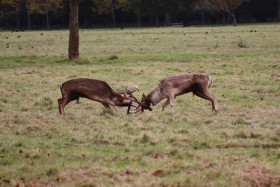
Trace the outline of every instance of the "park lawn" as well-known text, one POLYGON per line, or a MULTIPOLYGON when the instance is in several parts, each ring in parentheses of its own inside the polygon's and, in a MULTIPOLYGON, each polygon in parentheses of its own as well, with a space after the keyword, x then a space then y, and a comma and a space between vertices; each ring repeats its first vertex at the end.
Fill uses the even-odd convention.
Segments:
POLYGON ((172 28, 106 29, 80 30, 80 59, 68 61, 67 56, 68 30, 14 32, 0 31, 0 185, 41 186, 47 185, 60 186, 214 186, 280 186, 280 57, 279 24, 259 24, 254 25, 199 27, 172 28), (152 112, 147 111, 141 114, 127 115, 125 108, 118 108, 118 114, 105 110, 102 104, 81 98, 79 105, 74 101, 65 107, 66 116, 61 116, 58 112, 57 99, 61 97, 59 87, 62 82, 70 79, 84 77, 104 80, 115 90, 122 89, 131 84, 137 84, 141 91, 134 94, 140 100, 142 93, 148 94, 164 77, 182 74, 187 72, 206 74, 212 77, 213 83, 209 91, 217 97, 219 111, 218 115, 212 114, 210 102, 189 94, 177 97, 175 101, 175 110, 173 114, 169 106, 161 113, 161 103, 154 107, 152 112))

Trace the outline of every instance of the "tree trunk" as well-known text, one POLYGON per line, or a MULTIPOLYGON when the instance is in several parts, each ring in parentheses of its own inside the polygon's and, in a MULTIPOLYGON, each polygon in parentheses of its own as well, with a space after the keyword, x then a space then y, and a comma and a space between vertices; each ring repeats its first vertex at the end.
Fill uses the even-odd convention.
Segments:
POLYGON ((47 10, 46 15, 47 27, 48 31, 50 29, 49 22, 49 15, 47 10))
POLYGON ((156 15, 156 27, 159 27, 159 17, 160 16, 156 15))
POLYGON ((235 13, 230 13, 231 18, 232 16, 233 22, 233 26, 237 26, 237 23, 236 18, 234 14, 235 13))
POLYGON ((84 27, 87 28, 88 28, 88 20, 86 16, 84 22, 84 27))
POLYGON ((140 14, 137 14, 138 27, 141 27, 142 23, 141 16, 140 14))
POLYGON ((222 22, 225 27, 226 21, 225 15, 226 16, 224 12, 222 14, 222 22))
POLYGON ((280 0, 278 0, 278 21, 280 21, 280 0))
POLYGON ((69 6, 70 6, 69 25, 69 32, 70 30, 69 39, 69 44, 68 53, 69 59, 75 59, 79 58, 79 25, 78 16, 79 4, 79 0, 70 0, 69 6))
POLYGON ((150 15, 150 26, 153 27, 154 26, 153 24, 154 20, 153 22, 153 17, 154 16, 150 15))
POLYGON ((171 20, 170 15, 171 14, 167 13, 165 15, 165 26, 170 26, 171 24, 171 20))
POLYGON ((18 13, 16 13, 16 17, 17 25, 17 29, 19 29, 20 25, 20 21, 18 13))
POLYGON ((201 13, 202 25, 205 25, 204 13, 202 9, 201 13))
POLYGON ((115 14, 114 8, 113 7, 112 11, 113 25, 114 29, 116 27, 116 23, 115 14))
POLYGON ((122 30, 125 26, 126 14, 126 10, 128 9, 123 9, 125 10, 121 11, 121 28, 122 30))
POLYGON ((28 24, 28 30, 31 30, 30 15, 29 12, 27 12, 28 24))

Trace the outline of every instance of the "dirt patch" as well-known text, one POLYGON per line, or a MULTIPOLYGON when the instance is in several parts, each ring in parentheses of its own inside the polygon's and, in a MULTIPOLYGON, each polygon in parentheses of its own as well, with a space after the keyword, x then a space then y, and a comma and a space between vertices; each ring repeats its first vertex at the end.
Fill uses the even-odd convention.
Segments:
POLYGON ((20 184, 24 184, 26 186, 55 186, 57 183, 57 181, 45 181, 40 178, 41 177, 35 178, 26 178, 23 177, 15 179, 16 186, 20 186, 20 184))
POLYGON ((144 156, 146 156, 152 159, 162 159, 167 155, 155 153, 150 153, 148 154, 144 154, 144 156))
POLYGON ((252 167, 242 168, 241 169, 242 174, 243 172, 244 180, 245 180, 251 185, 249 186, 260 187, 273 187, 280 186, 280 181, 279 179, 280 173, 276 173, 269 169, 265 167, 255 166, 250 166, 252 167))
MULTIPOLYGON (((93 184, 95 180, 94 179, 96 176, 89 170, 78 169, 78 170, 68 172, 68 173, 59 172, 59 171, 54 172, 50 170, 48 170, 46 174, 49 176, 51 175, 53 177, 49 180, 45 180, 40 178, 41 177, 35 178, 23 178, 25 177, 17 178, 15 179, 15 183, 18 185, 23 184, 26 186, 56 186, 59 184, 65 184, 74 182, 76 184, 83 184, 86 179, 93 179, 93 184)), ((6 181, 0 180, 0 184, 10 184, 10 181, 6 181)))
POLYGON ((76 181, 77 184, 82 184, 85 179, 90 178, 92 179, 96 177, 97 176, 90 171, 91 170, 77 169, 79 170, 72 171, 68 173, 59 173, 57 180, 59 180, 59 182, 69 182, 76 181))

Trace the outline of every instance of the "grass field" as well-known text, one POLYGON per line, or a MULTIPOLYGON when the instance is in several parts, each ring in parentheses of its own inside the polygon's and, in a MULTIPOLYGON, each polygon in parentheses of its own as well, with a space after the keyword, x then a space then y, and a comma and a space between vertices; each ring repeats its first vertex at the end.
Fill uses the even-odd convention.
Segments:
POLYGON ((162 28, 87 30, 80 30, 80 60, 67 60, 68 31, 34 31, 14 32, 0 31, 0 186, 25 186, 156 186, 280 186, 280 53, 279 24, 265 24, 263 25, 241 25, 237 27, 206 27, 162 28), (81 98, 79 105, 74 101, 65 107, 66 116, 62 116, 58 114, 57 99, 61 97, 59 85, 66 80, 82 77, 94 78, 106 81, 115 90, 124 88, 132 84, 137 84, 141 90, 135 94, 140 100, 142 93, 148 94, 164 77, 182 74, 188 72, 207 74, 212 77, 213 83, 209 91, 217 97, 219 114, 212 114, 210 102, 189 94, 176 98, 174 114, 169 106, 161 113, 161 104, 154 106, 154 111, 133 115, 126 115, 126 109, 119 108, 118 113, 107 112, 101 104, 81 98))

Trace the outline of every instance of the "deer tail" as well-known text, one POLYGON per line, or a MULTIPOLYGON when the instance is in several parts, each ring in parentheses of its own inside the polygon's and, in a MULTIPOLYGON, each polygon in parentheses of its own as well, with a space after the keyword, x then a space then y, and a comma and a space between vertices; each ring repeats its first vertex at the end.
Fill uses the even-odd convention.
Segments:
POLYGON ((208 88, 210 88, 212 83, 212 78, 208 76, 207 75, 208 81, 208 88))
POLYGON ((60 86, 60 90, 62 95, 62 98, 64 98, 65 94, 63 90, 63 82, 60 86))

